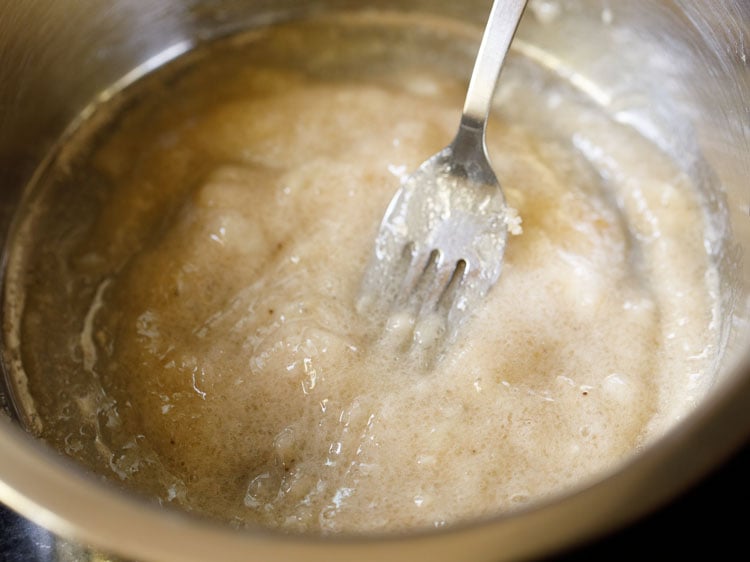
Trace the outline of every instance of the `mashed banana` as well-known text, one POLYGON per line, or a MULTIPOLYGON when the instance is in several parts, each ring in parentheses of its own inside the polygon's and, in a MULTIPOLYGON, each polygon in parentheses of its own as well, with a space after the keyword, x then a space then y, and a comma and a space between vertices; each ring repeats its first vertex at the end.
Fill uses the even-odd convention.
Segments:
MULTIPOLYGON (((379 333, 384 319, 361 318, 353 308, 379 220, 401 177, 447 143, 456 129, 465 82, 450 64, 421 59, 393 39, 413 32, 352 21, 289 25, 220 46, 150 81, 146 94, 122 105, 63 166, 40 192, 13 249, 6 327, 17 337, 14 374, 19 388, 29 387, 23 406, 30 423, 43 438, 97 472, 160 501, 241 525, 257 523, 293 531, 358 532, 437 526, 500 512, 570 489, 613 468, 686 414, 711 381, 716 344, 714 273, 703 246, 703 216, 697 192, 686 176, 652 145, 535 62, 515 56, 504 73, 488 138, 489 153, 508 200, 523 220, 523 234, 509 239, 502 278, 444 359, 430 372, 379 333)), ((470 69, 471 39, 457 35, 450 45, 470 69)), ((425 25, 421 40, 435 32, 425 25)))

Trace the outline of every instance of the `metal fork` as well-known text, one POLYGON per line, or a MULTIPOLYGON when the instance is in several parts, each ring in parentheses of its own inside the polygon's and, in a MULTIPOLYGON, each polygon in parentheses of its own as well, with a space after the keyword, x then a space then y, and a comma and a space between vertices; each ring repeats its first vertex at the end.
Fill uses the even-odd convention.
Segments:
POLYGON ((453 141, 445 148, 424 162, 414 173, 405 177, 385 213, 376 238, 374 252, 365 272, 357 310, 368 315, 383 313, 403 329, 404 325, 413 333, 413 342, 428 346, 453 340, 464 321, 501 275, 509 220, 504 196, 487 156, 485 142, 485 128, 497 80, 503 63, 528 0, 495 0, 482 38, 469 85, 458 131, 453 141))

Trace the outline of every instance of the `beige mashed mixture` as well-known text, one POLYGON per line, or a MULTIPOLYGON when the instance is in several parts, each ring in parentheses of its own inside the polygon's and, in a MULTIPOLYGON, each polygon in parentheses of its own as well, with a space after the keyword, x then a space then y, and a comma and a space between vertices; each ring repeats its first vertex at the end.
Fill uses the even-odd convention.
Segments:
POLYGON ((516 52, 504 73, 488 134, 489 153, 508 200, 522 218, 523 234, 509 238, 502 278, 441 363, 427 371, 380 333, 381 319, 359 317, 354 306, 379 220, 401 177, 450 141, 455 130, 477 34, 424 25, 416 31, 364 19, 288 25, 223 43, 157 74, 79 136, 86 141, 62 153, 37 190, 10 261, 5 317, 18 400, 33 431, 92 470, 162 502, 244 526, 257 523, 290 531, 363 532, 443 525, 512 509, 581 484, 616 466, 690 410, 711 381, 716 344, 714 273, 703 245, 700 199, 687 177, 656 148, 546 69, 516 52), (420 58, 434 39, 454 58, 420 58))

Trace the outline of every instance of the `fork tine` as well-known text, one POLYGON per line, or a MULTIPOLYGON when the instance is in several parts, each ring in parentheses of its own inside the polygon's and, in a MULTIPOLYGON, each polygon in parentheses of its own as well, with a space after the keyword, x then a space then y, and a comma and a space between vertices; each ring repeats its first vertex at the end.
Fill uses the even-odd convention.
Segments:
POLYGON ((357 302, 357 310, 361 313, 370 313, 390 309, 396 301, 400 293, 402 281, 408 270, 411 263, 414 250, 413 244, 408 243, 398 252, 389 252, 386 257, 376 255, 372 257, 367 267, 357 302))
POLYGON ((408 269, 402 277, 396 301, 396 306, 400 308, 415 309, 414 302, 414 298, 425 276, 429 277, 431 269, 439 258, 439 253, 435 250, 428 252, 412 243, 412 247, 411 260, 408 269))
POLYGON ((422 301, 419 313, 420 317, 434 313, 440 312, 439 305, 447 291, 451 288, 451 285, 455 278, 457 265, 456 262, 447 260, 439 265, 429 281, 421 290, 421 295, 422 301))
POLYGON ((413 283, 407 293, 408 297, 407 301, 409 310, 415 314, 420 310, 425 291, 431 286, 443 259, 442 253, 438 249, 433 249, 427 256, 427 260, 421 270, 418 263, 412 268, 412 272, 415 276, 413 283))
POLYGON ((446 335, 446 319, 435 312, 421 318, 415 323, 410 350, 416 356, 418 363, 424 368, 429 368, 435 364, 441 355, 440 351, 443 347, 446 335))
POLYGON ((419 313, 414 321, 413 337, 410 348, 419 363, 423 368, 430 369, 439 361, 447 345, 453 341, 458 330, 458 326, 465 315, 465 311, 459 310, 456 306, 461 294, 465 290, 464 283, 466 279, 467 261, 463 259, 455 261, 448 261, 440 267, 433 278, 429 292, 425 292, 425 298, 419 313))
POLYGON ((462 325, 485 296, 492 284, 491 280, 483 277, 476 269, 472 270, 471 262, 464 262, 464 269, 457 281, 447 290, 438 308, 446 318, 449 330, 445 340, 449 344, 453 342, 462 325))
POLYGON ((397 260, 394 260, 392 271, 392 276, 388 281, 388 285, 384 287, 386 296, 385 304, 387 308, 392 308, 402 297, 404 289, 404 281, 412 267, 417 248, 413 242, 409 242, 403 246, 397 260))
POLYGON ((437 310, 447 318, 451 308, 456 301, 460 289, 465 279, 466 273, 468 268, 466 260, 460 258, 456 263, 451 276, 447 283, 436 304, 437 310))

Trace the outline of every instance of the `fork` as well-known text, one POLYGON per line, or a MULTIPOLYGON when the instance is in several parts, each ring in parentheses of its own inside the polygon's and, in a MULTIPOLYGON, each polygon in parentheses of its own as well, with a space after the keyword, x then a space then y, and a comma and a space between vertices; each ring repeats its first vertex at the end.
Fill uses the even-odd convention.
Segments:
POLYGON ((457 134, 449 145, 420 165, 416 171, 402 179, 401 185, 385 212, 376 237, 374 251, 364 275, 357 307, 362 314, 388 317, 388 329, 412 332, 412 344, 428 347, 453 341, 463 323, 499 278, 502 268, 509 224, 514 220, 488 158, 485 143, 485 130, 497 79, 528 0, 495 0, 486 25, 471 77, 457 134))

